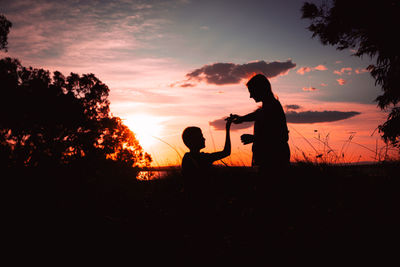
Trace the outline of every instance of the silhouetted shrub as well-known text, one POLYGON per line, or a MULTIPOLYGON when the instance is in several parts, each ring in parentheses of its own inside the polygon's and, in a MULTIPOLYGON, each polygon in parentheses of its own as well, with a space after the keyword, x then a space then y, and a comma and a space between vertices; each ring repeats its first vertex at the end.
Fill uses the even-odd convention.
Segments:
POLYGON ((0 60, 0 78, 2 99, 6 100, 0 107, 0 155, 3 165, 12 166, 30 166, 58 164, 64 164, 81 158, 108 159, 119 161, 131 166, 138 165, 148 165, 151 161, 151 157, 144 152, 134 134, 122 123, 121 118, 110 116, 109 102, 108 98, 109 88, 93 74, 78 75, 72 72, 67 78, 57 71, 51 76, 48 70, 23 67, 17 59, 5 58, 0 60))

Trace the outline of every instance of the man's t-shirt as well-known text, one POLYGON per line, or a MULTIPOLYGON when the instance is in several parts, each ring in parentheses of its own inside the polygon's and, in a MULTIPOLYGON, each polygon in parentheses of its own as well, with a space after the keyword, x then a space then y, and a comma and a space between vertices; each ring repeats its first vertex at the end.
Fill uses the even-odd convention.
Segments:
POLYGON ((288 145, 288 130, 286 122, 286 118, 282 107, 279 101, 274 98, 270 103, 266 104, 261 108, 256 111, 256 116, 254 126, 254 140, 252 149, 253 153, 253 157, 252 164, 260 166, 274 166, 288 163, 290 158, 290 153, 288 145))

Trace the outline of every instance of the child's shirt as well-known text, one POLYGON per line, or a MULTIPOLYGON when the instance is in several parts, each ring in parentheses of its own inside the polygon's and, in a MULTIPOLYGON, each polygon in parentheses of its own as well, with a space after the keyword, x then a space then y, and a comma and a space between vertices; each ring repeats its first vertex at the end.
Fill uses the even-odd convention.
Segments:
POLYGON ((184 177, 185 185, 186 190, 193 191, 203 191, 204 188, 211 186, 211 179, 210 175, 211 175, 212 164, 215 160, 212 155, 213 154, 200 152, 201 153, 196 153, 186 152, 182 160, 182 172, 184 177))
POLYGON ((187 175, 190 176, 194 174, 195 175, 196 175, 200 172, 208 171, 211 167, 214 160, 212 158, 211 154, 207 153, 199 152, 201 153, 196 153, 186 152, 182 160, 182 167, 183 175, 187 175))

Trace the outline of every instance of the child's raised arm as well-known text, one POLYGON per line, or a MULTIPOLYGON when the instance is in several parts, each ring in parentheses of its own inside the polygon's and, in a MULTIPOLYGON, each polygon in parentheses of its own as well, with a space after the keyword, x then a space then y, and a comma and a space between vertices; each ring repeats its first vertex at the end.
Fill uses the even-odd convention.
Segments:
POLYGON ((231 113, 230 117, 226 118, 226 135, 224 148, 222 151, 211 153, 211 155, 212 161, 216 161, 224 158, 230 155, 231 153, 231 149, 230 130, 230 126, 234 119, 234 117, 231 113))

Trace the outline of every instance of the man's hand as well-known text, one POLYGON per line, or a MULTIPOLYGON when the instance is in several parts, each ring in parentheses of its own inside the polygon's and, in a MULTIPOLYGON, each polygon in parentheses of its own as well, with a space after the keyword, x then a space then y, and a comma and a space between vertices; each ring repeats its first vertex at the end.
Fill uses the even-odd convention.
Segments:
POLYGON ((244 145, 249 144, 254 142, 254 135, 248 134, 244 134, 241 136, 241 140, 244 145))
POLYGON ((235 124, 239 124, 243 122, 242 119, 242 117, 236 114, 231 114, 232 122, 235 124))

